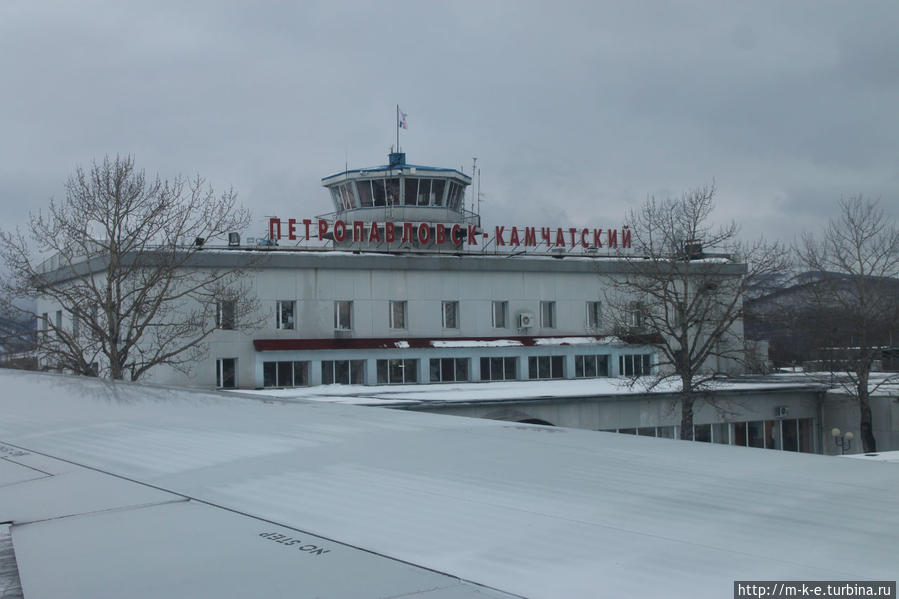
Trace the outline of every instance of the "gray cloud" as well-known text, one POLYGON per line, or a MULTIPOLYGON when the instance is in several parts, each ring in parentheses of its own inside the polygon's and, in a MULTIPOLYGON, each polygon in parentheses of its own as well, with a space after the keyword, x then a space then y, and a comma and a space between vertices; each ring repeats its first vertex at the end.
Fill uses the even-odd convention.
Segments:
POLYGON ((396 102, 410 115, 401 142, 412 162, 469 169, 474 155, 482 167, 483 214, 486 224, 612 224, 649 195, 674 194, 715 179, 719 189, 719 218, 742 221, 746 235, 762 234, 787 239, 826 220, 840 197, 861 193, 881 198, 895 216, 899 186, 899 119, 899 45, 895 44, 899 6, 892 2, 808 2, 580 3, 491 2, 487 3, 355 2, 253 3, 233 2, 7 3, 0 7, 0 65, 6 92, 0 98, 0 213, 5 227, 25 221, 28 212, 63 192, 63 182, 75 166, 110 153, 133 153, 144 169, 164 175, 201 173, 218 188, 233 186, 256 214, 315 215, 330 210, 319 178, 344 168, 382 164, 395 138, 393 113, 396 102))

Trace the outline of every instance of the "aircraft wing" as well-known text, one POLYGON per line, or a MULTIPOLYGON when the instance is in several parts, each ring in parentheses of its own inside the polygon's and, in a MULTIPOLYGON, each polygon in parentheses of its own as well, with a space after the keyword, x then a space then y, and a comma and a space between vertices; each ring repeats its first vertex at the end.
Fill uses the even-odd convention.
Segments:
POLYGON ((0 370, 0 586, 12 597, 18 583, 23 597, 251 597, 271 595, 309 597, 510 597, 730 596, 734 580, 894 580, 899 527, 899 469, 894 464, 835 459, 822 456, 655 439, 347 405, 262 401, 233 395, 0 370))

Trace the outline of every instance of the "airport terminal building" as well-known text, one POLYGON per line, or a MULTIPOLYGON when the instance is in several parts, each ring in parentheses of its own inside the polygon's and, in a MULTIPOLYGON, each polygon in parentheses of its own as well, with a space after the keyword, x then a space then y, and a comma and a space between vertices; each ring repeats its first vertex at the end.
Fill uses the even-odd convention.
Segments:
POLYGON ((630 232, 624 227, 482 227, 479 216, 464 207, 465 190, 472 180, 461 171, 407 164, 403 153, 394 153, 386 165, 337 173, 321 180, 331 197, 334 212, 313 219, 271 218, 264 248, 247 239, 255 251, 210 252, 200 257, 208 267, 236 260, 256 260, 255 285, 263 324, 250 339, 243 333, 220 330, 212 342, 209 365, 197 368, 197 384, 222 387, 282 387, 342 383, 366 385, 511 380, 539 380, 629 376, 650 372, 657 364, 653 347, 640 327, 616 336, 604 314, 604 278, 620 275, 627 266, 615 256, 630 246, 630 232))
MULTIPOLYGON (((205 246, 193 256, 189 267, 201 269, 244 268, 246 286, 256 299, 255 326, 249 331, 236 322, 233 302, 221 301, 216 309, 217 330, 209 337, 207 357, 194 365, 189 375, 168 367, 156 367, 144 379, 162 383, 224 388, 258 388, 342 384, 364 385, 622 377, 649 373, 658 365, 651 339, 639 326, 639 298, 634 298, 633 328, 613 330, 603 302, 610 278, 625 274, 629 266, 618 254, 631 248, 630 232, 626 227, 482 226, 479 216, 463 204, 472 178, 457 170, 407 164, 404 153, 392 153, 388 165, 340 172, 322 179, 333 205, 333 212, 313 218, 270 217, 267 235, 256 238, 232 234, 227 247, 205 246)), ((66 307, 46 304, 37 308, 44 319, 65 327, 66 307)), ((725 276, 741 276, 744 266, 734 263, 725 276)))

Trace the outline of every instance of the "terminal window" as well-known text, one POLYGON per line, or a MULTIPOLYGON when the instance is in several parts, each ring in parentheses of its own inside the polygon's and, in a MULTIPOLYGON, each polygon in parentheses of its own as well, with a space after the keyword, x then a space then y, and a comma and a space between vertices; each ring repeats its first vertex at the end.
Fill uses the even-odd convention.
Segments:
POLYGON ((322 384, 364 384, 364 370, 365 360, 326 360, 321 362, 322 372, 322 384))
POLYGON ((601 323, 602 305, 601 301, 588 301, 586 304, 586 313, 587 317, 586 322, 588 329, 598 329, 601 323))
POLYGON ((619 355, 619 374, 622 376, 641 376, 651 374, 651 354, 634 354, 632 355, 619 355))
POLYGON ((517 358, 513 357, 482 357, 480 360, 480 376, 481 380, 517 380, 517 358))
POLYGON ((699 442, 711 442, 712 431, 710 424, 702 424, 698 425, 694 425, 693 432, 693 440, 699 442))
POLYGON ((559 379, 564 378, 564 356, 531 356, 528 359, 529 379, 559 379))
POLYGON ((308 386, 309 361, 268 361, 263 363, 263 387, 285 387, 308 386))
POLYGON ((217 328, 228 330, 231 330, 235 328, 235 301, 231 300, 224 300, 217 303, 216 316, 216 324, 217 328))
POLYGON ((216 360, 216 386, 219 388, 236 388, 236 358, 222 358, 216 360))
POLYGON ((467 381, 469 376, 468 371, 469 360, 466 358, 444 358, 440 359, 431 359, 429 367, 431 382, 448 382, 467 381))
POLYGON ((276 313, 277 311, 277 317, 276 328, 281 329, 295 329, 295 323, 294 319, 295 309, 295 302, 291 300, 282 300, 277 302, 276 313))
POLYGON ((389 306, 389 327, 395 329, 405 329, 406 325, 407 301, 390 301, 389 306))
POLYGON ((604 377, 608 376, 608 355, 575 355, 575 378, 589 378, 604 377))
POLYGON ((337 330, 352 330, 352 301, 334 301, 334 328, 337 330))
POLYGON ((540 301, 541 317, 541 327, 546 328, 555 328, 556 324, 556 301, 540 301))
POLYGON ((414 359, 383 359, 377 361, 376 365, 377 369, 377 380, 378 384, 393 384, 412 383, 417 382, 418 360, 414 359))
POLYGON ((442 326, 446 329, 455 329, 459 328, 459 301, 442 301, 442 326))
POLYGON ((646 312, 646 308, 643 302, 631 302, 628 307, 625 313, 625 324, 632 328, 641 328, 645 325, 646 312))
POLYGON ((493 328, 508 328, 508 301, 492 301, 492 324, 493 328))
POLYGON ((808 452, 814 452, 814 419, 807 418, 805 419, 792 419, 738 422, 732 424, 733 430, 732 444, 743 446, 791 451, 808 452))

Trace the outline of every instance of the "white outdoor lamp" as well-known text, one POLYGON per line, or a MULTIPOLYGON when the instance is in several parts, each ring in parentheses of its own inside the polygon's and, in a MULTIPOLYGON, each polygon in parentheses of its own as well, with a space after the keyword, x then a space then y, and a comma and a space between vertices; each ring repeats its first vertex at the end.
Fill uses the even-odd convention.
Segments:
POLYGON ((849 432, 842 434, 839 428, 833 428, 831 432, 836 445, 841 448, 841 454, 845 454, 846 450, 850 449, 852 440, 854 439, 854 433, 849 432))

